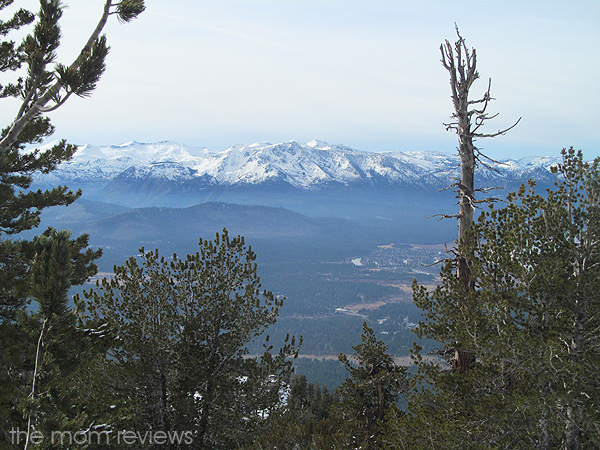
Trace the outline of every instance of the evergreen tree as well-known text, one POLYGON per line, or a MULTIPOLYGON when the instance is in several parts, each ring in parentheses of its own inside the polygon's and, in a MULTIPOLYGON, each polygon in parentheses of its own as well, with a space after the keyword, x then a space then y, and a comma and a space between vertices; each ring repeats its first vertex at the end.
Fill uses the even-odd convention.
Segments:
MULTIPOLYGON (((68 233, 49 229, 33 241, 6 239, 15 234, 39 225, 41 211, 46 207, 71 204, 82 192, 72 192, 62 185, 46 191, 30 189, 34 173, 47 174, 72 157, 76 147, 62 140, 47 151, 24 151, 28 145, 39 144, 55 131, 47 115, 63 105, 72 94, 83 97, 91 94, 104 70, 104 61, 108 51, 105 37, 100 35, 109 15, 116 14, 121 21, 130 21, 144 10, 144 0, 106 0, 100 21, 74 62, 68 66, 55 63, 61 38, 60 23, 63 5, 59 0, 39 0, 40 9, 36 15, 22 8, 0 20, 0 70, 3 74, 16 73, 13 81, 0 86, 0 99, 18 99, 13 121, 0 132, 0 417, 0 446, 10 446, 10 431, 17 425, 22 430, 31 431, 23 421, 23 411, 29 424, 39 430, 53 423, 56 430, 75 425, 73 421, 83 417, 72 401, 76 397, 69 383, 73 380, 74 372, 90 355, 92 338, 84 333, 78 317, 82 304, 76 312, 67 307, 66 292, 71 285, 81 284, 97 270, 93 262, 102 252, 88 249, 88 237, 84 236, 71 240, 68 233), (32 28, 20 44, 4 38, 10 33, 32 24, 32 28), (32 301, 36 302, 31 313, 24 309, 32 301)), ((0 12, 5 13, 14 0, 0 0, 0 12)))
MULTIPOLYGON (((90 274, 95 274, 97 269, 92 260, 100 256, 100 252, 89 251, 83 254, 79 252, 81 247, 87 247, 87 235, 74 241, 70 239, 70 232, 50 230, 34 241, 35 256, 32 268, 31 296, 38 302, 38 311, 31 317, 24 316, 20 325, 33 335, 29 342, 37 342, 34 355, 30 389, 28 384, 24 386, 30 391, 22 404, 25 410, 24 415, 27 419, 27 426, 23 428, 30 432, 35 430, 48 437, 54 432, 66 430, 82 430, 86 428, 84 408, 77 408, 78 391, 72 386, 73 374, 92 356, 94 349, 94 337, 82 329, 81 322, 82 304, 74 310, 68 306, 68 291, 72 285, 82 284, 90 274)), ((24 448, 28 448, 29 438, 24 448)))
MULTIPOLYGON (((81 195, 80 191, 74 193, 63 185, 49 190, 30 190, 33 173, 49 173, 61 163, 70 159, 76 150, 76 146, 68 144, 63 140, 48 150, 23 152, 27 145, 40 143, 54 133, 54 128, 46 114, 62 106, 72 94, 85 97, 91 94, 105 69, 105 60, 108 50, 105 37, 100 34, 110 14, 117 14, 121 21, 130 21, 144 10, 144 0, 106 1, 100 21, 75 61, 68 66, 60 64, 49 67, 55 62, 61 38, 60 23, 63 5, 60 0, 40 0, 40 9, 36 16, 22 8, 6 20, 0 20, 0 35, 5 36, 9 33, 34 22, 33 29, 19 45, 9 40, 0 40, 0 69, 2 73, 19 71, 24 65, 25 71, 24 76, 18 76, 14 82, 0 86, 0 98, 17 98, 20 103, 12 123, 2 130, 0 139, 0 235, 12 235, 39 225, 41 209, 51 206, 70 204, 81 195)), ((19 243, 4 239, 1 243, 0 260, 0 320, 11 319, 15 310, 22 307, 26 297, 23 290, 22 277, 28 262, 21 253, 22 247, 19 243)), ((14 1, 1 0, 0 11, 5 10, 14 1)))
POLYGON ((321 388, 318 384, 308 383, 305 375, 294 375, 291 380, 284 405, 278 410, 273 412, 269 417, 267 429, 260 433, 250 447, 244 447, 248 450, 270 449, 275 448, 283 450, 316 449, 324 450, 332 447, 328 444, 329 436, 334 430, 329 419, 329 410, 334 402, 334 398, 326 387, 321 388))
POLYGON ((142 248, 141 264, 132 256, 124 266, 115 267, 115 276, 110 282, 106 280, 84 295, 89 299, 95 320, 106 323, 115 338, 107 359, 102 361, 89 392, 108 393, 106 406, 115 405, 108 417, 116 429, 150 430, 168 432, 190 432, 194 448, 235 448, 250 443, 266 425, 268 417, 280 408, 282 391, 293 368, 289 357, 298 354, 294 338, 288 339, 277 354, 271 354, 272 346, 268 346, 260 357, 249 357, 245 346, 276 321, 282 301, 268 291, 261 291, 254 252, 245 246, 243 237, 230 238, 226 229, 212 241, 200 240, 200 251, 181 260, 174 254, 171 260, 159 256, 158 251, 145 252, 142 248))
MULTIPOLYGON (((533 182, 508 196, 508 205, 500 210, 490 207, 473 227, 471 245, 466 251, 472 265, 474 289, 467 288, 459 281, 451 263, 442 270, 442 284, 432 293, 415 284, 414 301, 425 313, 426 321, 420 323, 416 331, 419 337, 426 336, 444 344, 445 350, 456 348, 456 341, 478 356, 467 372, 447 370, 439 361, 425 362, 417 350, 416 357, 422 390, 411 396, 409 425, 396 429, 396 444, 409 442, 411 448, 481 448, 566 449, 597 448, 600 444, 599 416, 600 386, 598 382, 600 330, 600 250, 598 243, 600 220, 600 159, 585 164, 581 152, 563 151, 563 163, 553 169, 559 178, 555 188, 543 196, 535 193, 533 182)), ((446 351, 449 362, 455 355, 446 351)))
POLYGON ((355 352, 352 358, 359 366, 354 366, 346 355, 340 354, 339 359, 345 366, 350 375, 342 385, 335 391, 340 400, 333 405, 331 412, 337 425, 334 448, 350 448, 375 449, 382 448, 381 438, 386 420, 386 415, 398 413, 396 403, 405 392, 408 386, 406 375, 406 368, 397 366, 391 356, 386 353, 387 345, 381 340, 377 340, 372 329, 363 323, 362 343, 353 347, 355 352))
MULTIPOLYGON (((94 251, 89 248, 86 235, 71 240, 69 231, 57 232, 50 228, 33 242, 30 249, 33 253, 28 283, 30 298, 38 304, 35 312, 17 311, 15 324, 4 324, 0 328, 2 335, 2 351, 0 355, 3 371, 0 392, 2 407, 0 414, 3 435, 0 441, 0 446, 11 448, 16 438, 13 430, 20 430, 28 434, 34 430, 48 437, 52 431, 83 429, 86 417, 83 406, 78 401, 78 391, 73 381, 75 373, 95 352, 97 338, 83 330, 81 319, 83 304, 74 309, 68 305, 68 291, 72 285, 80 285, 92 274, 96 273, 97 268, 93 261, 101 256, 101 250, 94 251)), ((29 439, 20 434, 20 448, 29 445, 29 439)))

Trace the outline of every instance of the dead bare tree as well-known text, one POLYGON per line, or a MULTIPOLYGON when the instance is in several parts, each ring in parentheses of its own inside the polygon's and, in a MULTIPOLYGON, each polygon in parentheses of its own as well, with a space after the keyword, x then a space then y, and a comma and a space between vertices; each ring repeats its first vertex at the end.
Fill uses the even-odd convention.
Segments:
MULTIPOLYGON (((470 89, 478 77, 476 49, 469 50, 456 25, 455 26, 458 39, 453 45, 447 40, 440 46, 442 66, 449 72, 454 112, 451 116, 452 122, 444 124, 447 130, 455 130, 458 136, 459 145, 458 149, 461 163, 461 177, 451 186, 457 188, 459 203, 459 214, 442 216, 458 218, 459 224, 458 247, 454 250, 458 277, 465 286, 474 289, 474 282, 470 275, 470 264, 462 250, 472 243, 468 242, 468 231, 472 225, 477 204, 495 200, 488 198, 477 200, 474 193, 489 190, 482 188, 476 189, 474 183, 475 170, 478 164, 488 167, 490 162, 498 163, 486 156, 473 143, 480 138, 495 137, 504 134, 519 123, 521 117, 511 126, 493 133, 484 133, 480 131, 483 125, 489 120, 497 117, 498 113, 490 115, 487 110, 491 98, 491 78, 489 79, 487 90, 481 98, 474 100, 469 100, 470 89)), ((474 354, 468 351, 456 350, 453 365, 457 369, 463 374, 474 360, 474 354)))
MULTIPOLYGON (((478 163, 489 167, 487 162, 497 162, 481 153, 474 143, 476 139, 502 135, 517 125, 521 119, 520 117, 512 126, 494 133, 483 133, 479 131, 485 122, 498 116, 498 113, 491 115, 487 112, 488 105, 491 100, 491 79, 489 79, 488 87, 482 98, 475 100, 469 100, 469 93, 473 84, 478 78, 476 49, 469 50, 455 25, 458 38, 453 47, 447 39, 440 47, 443 67, 449 72, 454 112, 451 116, 452 122, 444 124, 447 130, 455 130, 458 136, 459 145, 458 149, 461 163, 461 179, 452 185, 458 189, 459 207, 459 213, 455 215, 448 215, 444 217, 455 217, 459 219, 458 255, 466 237, 466 234, 473 222, 476 205, 491 199, 475 200, 475 192, 486 189, 475 189, 474 184, 475 169, 478 163)), ((459 264, 459 276, 465 276, 464 267, 462 272, 459 264)))

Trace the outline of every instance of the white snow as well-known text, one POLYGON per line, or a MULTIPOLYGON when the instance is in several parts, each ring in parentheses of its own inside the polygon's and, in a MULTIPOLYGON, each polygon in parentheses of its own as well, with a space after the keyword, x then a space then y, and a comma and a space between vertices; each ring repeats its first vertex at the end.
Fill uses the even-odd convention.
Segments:
MULTIPOLYGON (((357 150, 341 145, 334 145, 318 140, 313 140, 305 144, 293 141, 274 144, 259 142, 248 145, 234 145, 223 151, 214 153, 205 148, 193 147, 173 142, 143 143, 132 141, 118 145, 106 146, 81 145, 71 161, 60 165, 58 169, 42 179, 46 183, 61 183, 67 180, 92 181, 107 181, 129 169, 128 174, 139 178, 148 177, 158 177, 173 180, 183 180, 207 175, 213 183, 230 185, 241 184, 256 184, 271 180, 280 180, 305 189, 328 183, 350 184, 356 182, 370 183, 376 178, 382 178, 392 183, 410 183, 416 185, 435 184, 446 187, 450 178, 457 175, 459 170, 458 156, 437 152, 415 151, 377 153, 357 150)), ((508 160, 502 165, 490 163, 502 171, 516 173, 542 168, 549 170, 550 166, 558 162, 559 158, 543 157, 527 157, 517 160, 508 160)), ((42 181, 37 174, 36 181, 42 181)))

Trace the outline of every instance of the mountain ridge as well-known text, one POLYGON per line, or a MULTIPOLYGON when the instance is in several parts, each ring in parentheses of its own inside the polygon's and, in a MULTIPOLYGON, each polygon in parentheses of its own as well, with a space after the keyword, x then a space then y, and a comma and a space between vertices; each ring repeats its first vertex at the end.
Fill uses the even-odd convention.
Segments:
MULTIPOLYGON (((48 188, 60 185, 83 190, 83 199, 137 209, 145 207, 171 207, 184 208, 208 202, 214 202, 281 207, 311 217, 338 217, 394 233, 399 229, 428 229, 434 233, 443 231, 448 225, 434 225, 422 218, 456 213, 455 191, 448 189, 460 176, 459 157, 444 153, 419 151, 374 153, 314 140, 307 143, 292 141, 275 144, 264 142, 247 145, 234 145, 223 151, 214 153, 206 149, 165 141, 151 144, 132 141, 119 145, 99 147, 90 145, 82 146, 71 161, 62 164, 47 176, 35 176, 33 188, 48 188)), ((559 159, 548 157, 526 157, 521 160, 507 160, 501 164, 490 162, 491 168, 481 165, 476 172, 476 186, 481 188, 502 187, 507 189, 493 196, 504 195, 532 178, 536 180, 540 189, 550 186, 555 179, 549 169, 559 159)))
MULTIPOLYGON (((291 141, 275 144, 264 142, 246 145, 235 145, 214 154, 205 148, 193 147, 167 141, 149 144, 132 141, 124 144, 108 146, 93 146, 88 144, 81 146, 71 161, 61 164, 53 173, 46 176, 36 176, 34 181, 38 184, 100 183, 104 187, 116 180, 130 182, 149 179, 166 180, 183 184, 191 182, 202 187, 260 185, 266 183, 285 183, 296 189, 311 190, 326 188, 332 185, 375 187, 380 185, 417 188, 436 189, 447 187, 459 171, 459 160, 457 156, 444 153, 419 151, 371 152, 353 149, 347 146, 315 140, 306 143, 291 141)), ((507 159, 499 162, 489 162, 489 168, 481 164, 477 174, 484 184, 500 178, 524 182, 530 174, 550 178, 550 166, 559 162, 559 158, 547 157, 525 157, 518 160, 507 159)))

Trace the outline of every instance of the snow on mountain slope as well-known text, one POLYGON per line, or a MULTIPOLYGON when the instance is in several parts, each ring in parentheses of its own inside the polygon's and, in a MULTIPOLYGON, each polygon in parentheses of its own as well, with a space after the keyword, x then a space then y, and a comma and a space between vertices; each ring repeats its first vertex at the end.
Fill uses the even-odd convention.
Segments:
MULTIPOLYGON (((182 171, 182 167, 188 167, 197 160, 203 158, 210 152, 206 149, 193 147, 171 142, 163 142, 148 144, 132 141, 121 145, 105 146, 95 146, 87 144, 80 146, 71 161, 61 164, 57 170, 47 175, 36 175, 35 181, 47 184, 60 184, 66 181, 87 182, 109 181, 125 171, 133 167, 140 168, 140 176, 161 173, 168 178, 175 179, 190 171, 182 171), (160 165, 153 170, 151 168, 157 164, 160 165)), ((40 148, 40 151, 52 147, 56 142, 52 142, 40 148)))
POLYGON ((191 163, 198 159, 203 157, 211 153, 205 148, 198 148, 167 141, 148 144, 132 141, 121 145, 105 146, 98 147, 87 144, 79 147, 79 151, 74 156, 72 163, 102 159, 109 161, 129 159, 137 164, 149 164, 159 162, 168 162, 191 163))
MULTIPOLYGON (((148 144, 130 142, 116 146, 80 146, 72 161, 60 165, 57 170, 43 178, 36 176, 36 183, 59 184, 67 182, 109 182, 117 177, 130 179, 161 179, 183 183, 199 176, 215 185, 228 185, 259 184, 272 181, 283 182, 305 190, 329 184, 402 185, 439 188, 447 186, 451 178, 459 173, 459 161, 457 156, 436 152, 413 151, 377 153, 357 150, 341 145, 333 145, 315 139, 305 144, 291 141, 275 144, 264 142, 247 145, 237 145, 213 154, 205 148, 197 148, 170 142, 148 144)), ((499 169, 500 175, 486 169, 480 171, 484 178, 524 177, 529 173, 545 173, 559 159, 548 157, 529 157, 516 160, 507 160, 505 165, 491 164, 499 169)))
POLYGON ((361 183, 373 184, 378 179, 393 184, 427 184, 432 175, 438 172, 443 176, 456 171, 457 167, 456 159, 441 153, 413 152, 380 153, 361 151, 340 145, 332 145, 316 140, 305 144, 292 141, 276 144, 263 143, 244 146, 234 146, 222 152, 205 157, 198 165, 194 165, 198 175, 210 175, 215 183, 231 185, 242 183, 256 184, 275 179, 287 182, 293 186, 306 189, 330 183, 340 183, 346 185, 361 183))
POLYGON ((250 183, 255 184, 274 179, 279 179, 297 187, 306 188, 325 183, 336 182, 346 184, 357 181, 365 176, 365 171, 372 170, 389 173, 389 168, 375 162, 382 157, 376 153, 360 152, 350 149, 312 147, 308 145, 291 141, 273 145, 232 147, 212 157, 206 158, 196 168, 199 174, 207 174, 214 178, 215 182, 222 184, 250 183))

